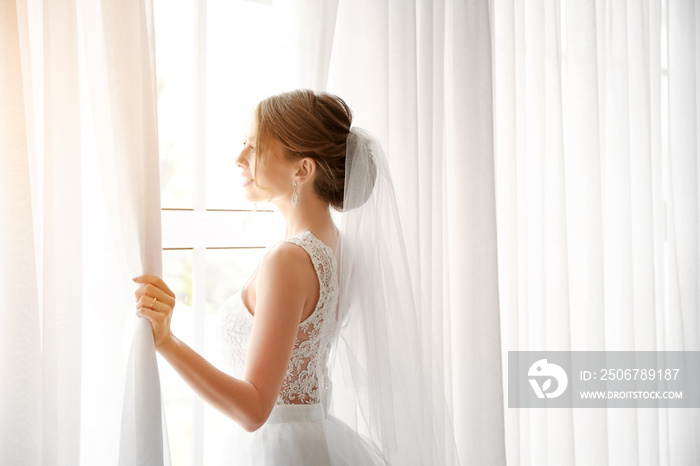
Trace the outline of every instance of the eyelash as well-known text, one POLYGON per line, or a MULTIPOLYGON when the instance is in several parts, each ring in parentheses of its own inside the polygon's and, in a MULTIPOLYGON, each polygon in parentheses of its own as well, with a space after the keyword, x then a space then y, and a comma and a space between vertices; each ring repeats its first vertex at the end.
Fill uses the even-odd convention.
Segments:
MULTIPOLYGON (((243 140, 242 142, 243 146, 247 145, 247 140, 243 140)), ((254 153, 255 151, 255 147, 251 145, 250 148, 254 153)))

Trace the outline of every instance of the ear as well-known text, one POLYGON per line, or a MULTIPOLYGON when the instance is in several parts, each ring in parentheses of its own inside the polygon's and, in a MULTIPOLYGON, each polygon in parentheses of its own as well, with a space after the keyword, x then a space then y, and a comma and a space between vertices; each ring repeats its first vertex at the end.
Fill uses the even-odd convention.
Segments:
POLYGON ((295 175, 300 185, 305 183, 313 178, 315 174, 316 168, 316 162, 311 158, 307 157, 298 161, 297 169, 295 175))

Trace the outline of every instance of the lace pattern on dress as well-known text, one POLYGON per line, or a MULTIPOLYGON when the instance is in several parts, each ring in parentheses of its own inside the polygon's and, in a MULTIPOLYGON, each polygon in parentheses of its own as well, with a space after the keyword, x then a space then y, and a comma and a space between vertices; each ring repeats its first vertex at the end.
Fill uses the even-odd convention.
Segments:
MULTIPOLYGON (((329 389, 327 361, 337 322, 338 286, 336 261, 331 249, 307 231, 285 240, 300 246, 309 254, 319 281, 319 298, 315 309, 299 326, 288 368, 276 404, 299 404, 320 403, 320 394, 329 389)), ((224 354, 225 361, 235 376, 242 377, 248 345, 254 318, 247 310, 238 291, 235 295, 225 302, 220 311, 220 327, 219 342, 224 354)))
POLYGON ((247 347, 252 332, 253 318, 243 303, 240 290, 225 302, 219 311, 218 341, 219 346, 222 350, 223 362, 233 375, 242 378, 244 373, 247 347))

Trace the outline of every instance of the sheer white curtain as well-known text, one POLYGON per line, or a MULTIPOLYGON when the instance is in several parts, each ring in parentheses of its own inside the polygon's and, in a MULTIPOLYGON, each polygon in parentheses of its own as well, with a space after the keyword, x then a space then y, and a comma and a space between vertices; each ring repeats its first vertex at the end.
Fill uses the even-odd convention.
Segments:
POLYGON ((26 108, 20 48, 20 28, 18 23, 17 6, 12 2, 4 2, 0 8, 0 29, 2 36, 0 43, 0 65, 3 71, 0 75, 0 213, 0 242, 0 341, 0 405, 1 409, 0 434, 2 462, 10 464, 38 464, 41 457, 41 384, 41 343, 36 260, 38 253, 35 249, 33 230, 34 219, 31 204, 31 195, 28 132, 25 120, 32 107, 26 108), (12 438, 14 446, 9 449, 12 438))
POLYGON ((433 342, 430 358, 443 375, 433 382, 443 384, 452 402, 461 460, 467 464, 549 464, 696 464, 700 459, 697 410, 518 410, 506 408, 507 350, 697 350, 700 331, 698 320, 698 180, 698 69, 700 8, 692 1, 669 0, 667 21, 663 1, 623 2, 608 0, 566 1, 419 1, 414 2, 338 1, 333 40, 313 28, 327 28, 328 20, 301 23, 300 30, 328 41, 320 47, 331 52, 303 85, 325 88, 346 98, 356 111, 356 124, 376 130, 387 149, 403 211, 414 277, 424 309, 424 336, 433 342))
MULTIPOLYGON (((667 23, 664 18, 665 2, 551 1, 529 3, 494 1, 495 123, 499 267, 504 362, 508 350, 698 350, 698 180, 697 111, 698 5, 691 1, 669 1, 667 23)), ((513 464, 697 464, 700 460, 700 428, 697 409, 527 410, 508 409, 506 413, 508 460, 513 464)))
POLYGON ((164 462, 157 370, 150 327, 141 323, 136 329, 129 370, 125 372, 134 322, 133 285, 128 278, 144 273, 160 274, 160 212, 152 8, 149 1, 99 2, 77 0, 7 1, 0 3, 0 209, 0 397, 0 464, 117 464, 121 452, 121 464, 137 464, 135 457, 149 465, 164 462))

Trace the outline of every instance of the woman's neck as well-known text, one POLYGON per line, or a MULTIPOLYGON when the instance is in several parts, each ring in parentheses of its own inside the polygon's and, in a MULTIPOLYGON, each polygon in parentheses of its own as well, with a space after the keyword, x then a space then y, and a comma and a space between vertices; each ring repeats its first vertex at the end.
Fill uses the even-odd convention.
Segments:
POLYGON ((285 219, 285 237, 288 238, 307 230, 317 233, 324 230, 333 224, 330 212, 329 204, 315 196, 305 196, 305 198, 300 200, 297 208, 294 208, 290 202, 283 202, 282 205, 274 204, 285 219))

